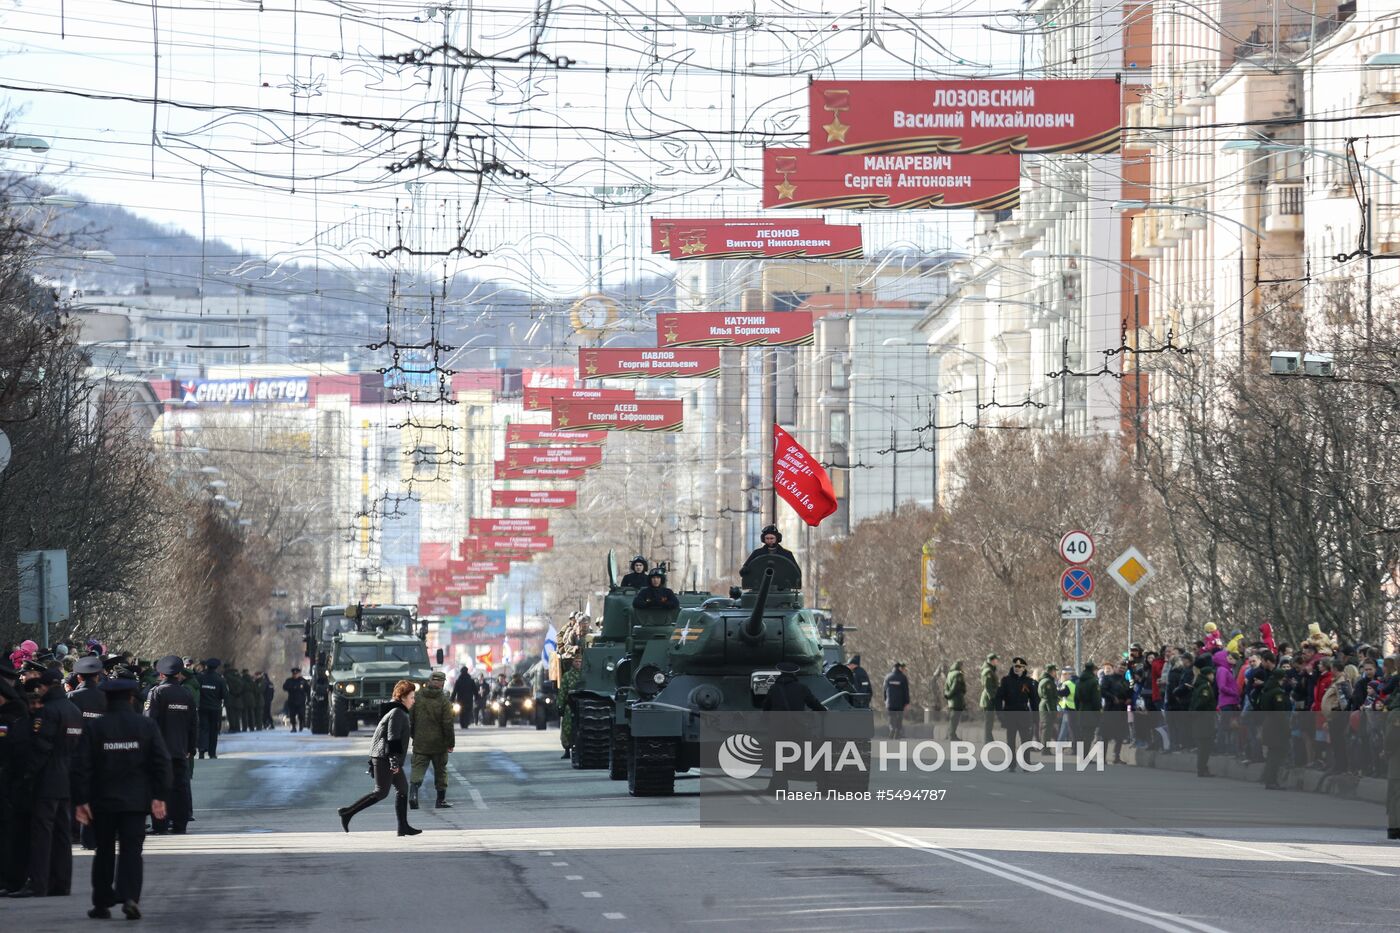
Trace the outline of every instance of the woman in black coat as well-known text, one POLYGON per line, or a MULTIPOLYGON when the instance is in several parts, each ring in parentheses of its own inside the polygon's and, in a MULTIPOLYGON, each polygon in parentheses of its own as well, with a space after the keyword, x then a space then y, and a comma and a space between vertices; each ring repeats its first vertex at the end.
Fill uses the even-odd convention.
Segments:
POLYGON ((348 833, 350 821, 356 814, 388 796, 391 782, 396 792, 395 809, 399 836, 410 836, 419 834, 423 831, 412 827, 407 823, 408 801, 408 786, 403 767, 408 751, 411 732, 409 711, 414 704, 416 685, 404 679, 394 686, 392 701, 376 727, 371 746, 371 767, 376 789, 350 806, 338 810, 344 830, 348 833))

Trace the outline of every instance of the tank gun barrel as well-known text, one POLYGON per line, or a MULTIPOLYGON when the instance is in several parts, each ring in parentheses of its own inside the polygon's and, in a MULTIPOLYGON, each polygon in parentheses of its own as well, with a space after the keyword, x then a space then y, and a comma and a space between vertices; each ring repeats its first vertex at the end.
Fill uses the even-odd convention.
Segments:
POLYGON ((763 639, 765 630, 763 616, 774 572, 769 566, 764 572, 764 576, 758 590, 754 607, 750 616, 744 624, 741 630, 741 636, 746 642, 757 643, 763 639))

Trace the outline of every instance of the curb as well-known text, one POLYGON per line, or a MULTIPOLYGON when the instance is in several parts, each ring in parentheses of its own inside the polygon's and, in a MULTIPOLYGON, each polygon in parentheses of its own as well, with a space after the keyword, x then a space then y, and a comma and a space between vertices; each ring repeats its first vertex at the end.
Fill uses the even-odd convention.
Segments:
MULTIPOLYGON (((1360 800, 1384 806, 1386 802, 1386 781, 1382 779, 1344 775, 1330 776, 1324 772, 1311 769, 1285 767, 1280 774, 1279 783, 1288 790, 1324 794, 1343 798, 1360 800)), ((1195 774, 1195 752, 1167 753, 1133 748, 1132 762, 1137 766, 1195 774)), ((1215 777, 1262 785, 1263 763, 1243 764, 1231 756, 1215 755, 1210 758, 1209 767, 1215 777)), ((1125 757, 1129 749, 1125 747, 1125 757)))

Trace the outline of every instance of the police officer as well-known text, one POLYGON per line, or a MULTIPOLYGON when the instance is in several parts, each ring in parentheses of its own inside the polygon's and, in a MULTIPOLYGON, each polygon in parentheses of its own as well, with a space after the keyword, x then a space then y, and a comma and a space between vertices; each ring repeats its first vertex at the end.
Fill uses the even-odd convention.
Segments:
POLYGON ((224 704, 227 712, 228 732, 232 733, 242 732, 244 696, 244 690, 241 680, 241 675, 234 663, 230 661, 224 668, 225 672, 223 675, 226 686, 224 704))
POLYGON ((675 593, 665 585, 665 576, 659 567, 649 572, 649 585, 637 593, 633 605, 635 609, 679 609, 680 605, 675 593))
POLYGON ((142 855, 147 811, 157 820, 164 820, 172 777, 170 756, 156 722, 138 713, 132 703, 140 685, 123 670, 101 685, 108 696, 109 712, 87 729, 75 760, 73 791, 79 822, 94 824, 98 844, 92 867, 92 904, 87 916, 96 919, 111 918, 110 908, 119 904, 128 920, 139 919, 143 872, 142 855))
POLYGON ((7 896, 14 898, 65 896, 70 893, 72 873, 71 804, 71 758, 83 734, 84 722, 81 712, 66 698, 61 669, 45 670, 29 687, 41 698, 41 707, 32 720, 32 744, 27 769, 33 781, 30 815, 28 883, 7 896))
POLYGON ((621 580, 620 586, 626 588, 645 588, 648 584, 648 562, 643 556, 637 555, 632 559, 629 571, 621 580))
POLYGON ((28 744, 30 735, 28 706, 19 689, 18 673, 7 654, 0 653, 0 895, 23 888, 27 869, 28 849, 28 820, 22 820, 16 797, 26 788, 20 777, 26 768, 28 744))
POLYGON ((200 731, 199 740, 199 757, 216 759, 218 737, 221 726, 222 710, 223 705, 228 698, 228 687, 218 669, 221 663, 219 658, 209 658, 204 663, 205 671, 199 675, 201 693, 199 705, 200 731))
POLYGON ((67 697, 81 712, 86 723, 98 718, 106 712, 106 696, 99 688, 99 680, 103 669, 101 659, 96 656, 90 655, 78 659, 74 666, 74 673, 80 680, 80 684, 67 697))
POLYGON ((311 684, 301 674, 300 668, 293 667, 291 671, 291 676, 285 680, 282 689, 287 694, 286 710, 291 725, 290 732, 296 732, 305 726, 307 701, 311 684))
POLYGON ((162 681, 150 691, 145 714, 156 722, 171 758, 172 779, 167 819, 152 819, 152 831, 157 834, 186 834, 192 798, 190 783, 192 760, 196 750, 198 731, 197 711, 181 681, 185 674, 182 659, 175 655, 168 655, 157 662, 156 669, 162 681))

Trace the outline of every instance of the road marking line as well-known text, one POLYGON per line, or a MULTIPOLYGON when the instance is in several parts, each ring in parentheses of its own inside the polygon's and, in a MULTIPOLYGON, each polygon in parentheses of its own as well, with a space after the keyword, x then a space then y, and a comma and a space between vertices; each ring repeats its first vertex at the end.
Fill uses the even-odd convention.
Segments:
POLYGON ((488 807, 479 791, 474 788, 470 788, 469 793, 475 807, 480 810, 486 810, 488 807))
POLYGON ((554 852, 550 850, 546 850, 538 852, 538 855, 543 856, 550 857, 554 856, 554 852))
POLYGON ((581 875, 564 875, 566 881, 577 881, 582 880, 583 876, 581 875))
POLYGON ((566 861, 555 861, 551 863, 551 866, 556 867, 566 867, 570 864, 566 861))
POLYGON ((856 829, 861 833, 900 846, 919 850, 996 876, 1056 897, 1166 931, 1176 931, 1185 927, 1208 933, 1226 933, 1221 928, 1202 922, 1154 910, 1146 906, 1118 899, 988 857, 962 850, 953 850, 890 830, 856 829))
POLYGON ((1202 841, 1216 845, 1248 851, 1292 862, 1316 863, 1336 867, 1349 869, 1364 873, 1386 877, 1393 877, 1391 874, 1366 867, 1314 858, 1297 858, 1281 853, 1207 838, 1203 838, 1202 841))
POLYGON ((604 919, 617 920, 626 919, 625 914, 616 912, 603 913, 604 919))
POLYGON ((586 898, 601 898, 602 896, 601 892, 593 891, 585 891, 580 894, 586 898))

